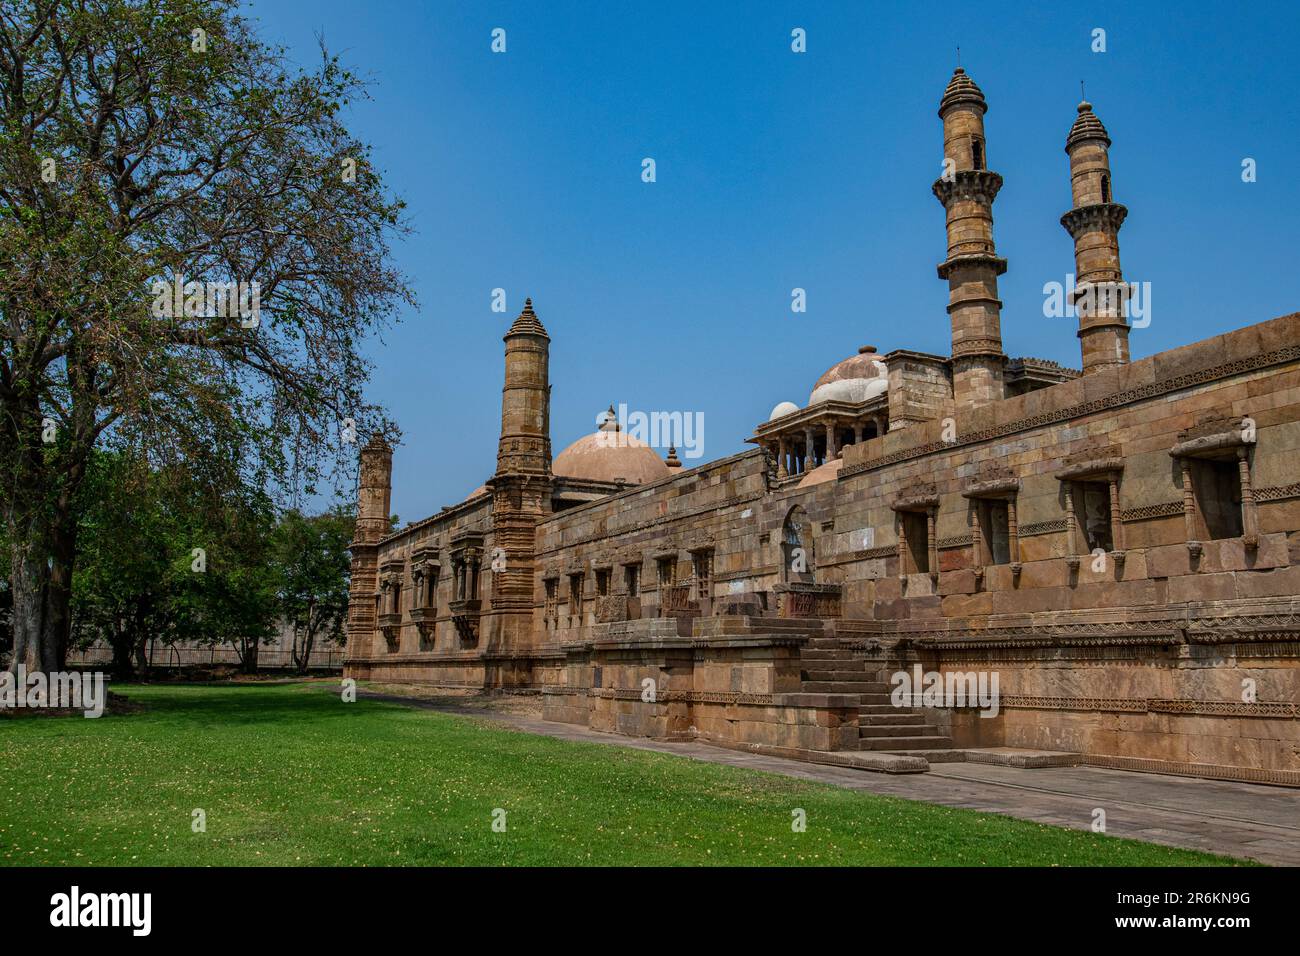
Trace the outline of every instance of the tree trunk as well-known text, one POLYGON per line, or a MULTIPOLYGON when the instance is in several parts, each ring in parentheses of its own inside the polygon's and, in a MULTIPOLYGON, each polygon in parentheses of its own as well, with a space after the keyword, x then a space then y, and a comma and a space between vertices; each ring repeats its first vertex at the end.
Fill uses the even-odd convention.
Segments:
POLYGON ((314 619, 315 600, 308 600, 305 624, 305 631, 301 656, 298 655, 297 629, 295 625, 295 638, 294 644, 296 669, 300 675, 305 674, 308 670, 315 637, 316 623, 314 619))
POLYGON ((315 638, 314 628, 309 620, 304 638, 301 658, 298 662, 298 674, 304 674, 308 671, 315 638))
POLYGON ((45 612, 42 629, 42 643, 47 660, 52 661, 54 670, 65 670, 67 651, 71 633, 72 578, 75 561, 77 531, 76 516, 66 502, 61 501, 51 531, 51 562, 49 569, 45 612))
POLYGON ((15 527, 16 522, 10 521, 11 549, 11 588, 13 599, 12 621, 14 642, 11 669, 22 663, 28 672, 60 670, 58 657, 48 642, 45 626, 50 569, 45 554, 39 522, 30 522, 27 528, 15 527))
POLYGON ((23 395, 7 410, 15 424, 1 439, 12 443, 6 451, 12 455, 13 474, 4 476, 13 497, 5 503, 4 514, 11 545, 11 584, 13 595, 14 651, 11 666, 23 663, 29 671, 63 671, 71 632, 71 583, 76 544, 76 511, 73 503, 84 472, 89 445, 77 440, 59 468, 49 466, 42 438, 42 414, 35 395, 23 395))
POLYGON ((135 632, 129 629, 124 631, 120 629, 110 635, 110 641, 113 652, 113 668, 114 678, 118 680, 128 680, 134 677, 135 667, 133 657, 135 641, 133 636, 135 632))
POLYGON ((141 633, 138 638, 133 641, 132 651, 135 655, 137 663, 137 670, 139 675, 148 677, 151 669, 150 662, 150 655, 148 652, 149 642, 148 638, 145 634, 141 633))

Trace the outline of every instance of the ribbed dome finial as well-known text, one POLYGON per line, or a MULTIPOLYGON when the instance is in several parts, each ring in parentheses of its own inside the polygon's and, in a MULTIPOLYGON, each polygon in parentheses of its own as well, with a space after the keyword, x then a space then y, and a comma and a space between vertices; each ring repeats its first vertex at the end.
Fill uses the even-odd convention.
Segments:
POLYGON ((981 90, 975 82, 966 73, 963 67, 958 66, 954 71, 951 79, 945 90, 939 108, 940 118, 952 107, 962 103, 968 103, 977 107, 982 113, 987 111, 987 103, 981 90))
POLYGON ((530 334, 547 336, 547 332, 534 311, 530 296, 525 301, 523 309, 507 333, 507 337, 518 334, 530 334))
POLYGON ((621 427, 616 415, 614 404, 611 403, 603 419, 598 426, 598 431, 605 432, 612 431, 616 432, 620 431, 621 427))
POLYGON ((1088 140, 1099 140, 1104 142, 1106 146, 1110 147, 1111 141, 1104 126, 1094 112, 1092 104, 1086 99, 1078 103, 1076 119, 1069 132, 1065 148, 1068 154, 1075 144, 1088 140))

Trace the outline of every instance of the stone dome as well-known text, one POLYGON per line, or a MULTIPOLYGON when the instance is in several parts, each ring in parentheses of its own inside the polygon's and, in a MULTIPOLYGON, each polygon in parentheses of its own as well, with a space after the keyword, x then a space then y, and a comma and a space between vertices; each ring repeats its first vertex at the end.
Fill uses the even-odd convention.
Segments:
POLYGON ((468 501, 478 497, 489 492, 489 488, 485 485, 480 485, 468 494, 463 501, 468 501))
POLYGON ((798 411, 799 407, 794 402, 784 401, 774 407, 769 417, 768 421, 773 421, 784 416, 798 411))
POLYGON ((816 382, 809 398, 809 406, 828 400, 835 400, 855 403, 865 401, 883 394, 888 388, 887 368, 872 346, 863 346, 856 354, 831 367, 816 382))
POLYGON ((834 480, 838 475, 843 463, 843 459, 834 459, 819 466, 808 472, 800 481, 797 487, 802 488, 812 486, 834 480))
POLYGON ((595 432, 578 439, 558 454, 551 465, 554 476, 609 482, 623 481, 628 484, 646 484, 669 476, 671 472, 668 466, 650 446, 620 430, 618 423, 611 415, 595 432))

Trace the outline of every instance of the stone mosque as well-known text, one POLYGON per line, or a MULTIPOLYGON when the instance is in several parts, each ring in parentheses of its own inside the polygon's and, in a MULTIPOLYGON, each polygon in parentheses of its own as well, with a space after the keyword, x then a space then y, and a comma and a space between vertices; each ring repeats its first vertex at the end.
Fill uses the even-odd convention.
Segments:
POLYGON ((549 336, 530 299, 506 334, 501 426, 495 473, 464 501, 393 532, 389 520, 392 450, 377 436, 362 449, 353 560, 345 674, 356 678, 542 695, 545 718, 622 734, 683 740, 892 773, 925 772, 935 761, 982 760, 1024 766, 1075 764, 1300 786, 1300 314, 1289 314, 1132 362, 1118 236, 1128 210, 1113 197, 1108 134, 1089 102, 1081 103, 1065 141, 1072 201, 1060 222, 1074 240, 1080 370, 1004 352, 992 210, 1003 178, 987 166, 984 93, 959 67, 940 100, 945 168, 932 190, 946 213, 947 253, 936 272, 948 284, 951 355, 861 347, 814 382, 806 405, 782 401, 752 433, 750 450, 690 469, 622 431, 614 418, 554 456, 550 439, 549 336), (933 697, 898 695, 901 674, 959 691, 933 697), (960 691, 992 677, 997 706, 960 691))

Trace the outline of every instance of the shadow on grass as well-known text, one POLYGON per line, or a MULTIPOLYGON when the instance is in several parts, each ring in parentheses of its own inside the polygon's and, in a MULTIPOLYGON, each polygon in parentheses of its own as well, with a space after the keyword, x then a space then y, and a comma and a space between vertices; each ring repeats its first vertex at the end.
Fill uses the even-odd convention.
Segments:
POLYGON ((329 682, 304 682, 300 684, 279 684, 232 683, 225 685, 130 684, 114 686, 114 692, 145 708, 143 713, 126 719, 144 719, 212 725, 244 725, 308 722, 315 723, 348 719, 357 713, 383 710, 404 711, 409 710, 400 704, 361 698, 352 704, 344 702, 337 686, 329 682))

